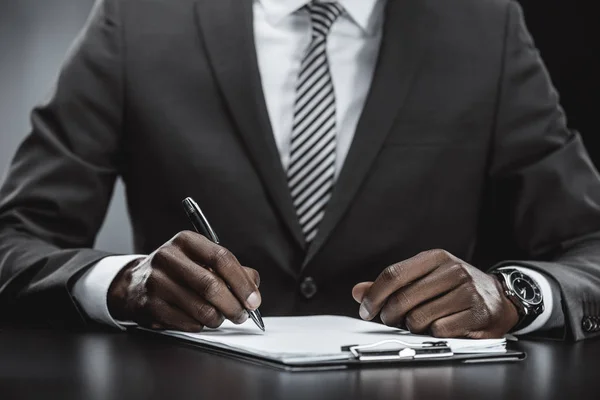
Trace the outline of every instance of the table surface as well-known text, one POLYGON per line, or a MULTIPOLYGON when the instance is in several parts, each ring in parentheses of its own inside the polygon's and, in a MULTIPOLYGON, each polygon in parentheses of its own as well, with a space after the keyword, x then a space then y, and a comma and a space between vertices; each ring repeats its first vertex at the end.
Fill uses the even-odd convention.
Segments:
POLYGON ((198 349, 161 338, 128 333, 73 333, 54 331, 0 331, 0 399, 56 398, 61 399, 185 399, 189 398, 206 399, 415 399, 593 399, 600 399, 600 341, 574 343, 520 341, 515 347, 528 353, 528 357, 524 362, 468 365, 406 366, 390 368, 374 368, 319 372, 286 372, 202 352, 198 349))

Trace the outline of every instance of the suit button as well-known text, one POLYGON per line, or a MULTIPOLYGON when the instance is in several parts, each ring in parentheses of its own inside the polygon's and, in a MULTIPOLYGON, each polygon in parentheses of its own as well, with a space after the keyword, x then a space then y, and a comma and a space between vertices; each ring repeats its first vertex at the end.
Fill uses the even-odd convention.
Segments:
POLYGON ((590 317, 584 317, 582 321, 582 327, 585 332, 592 332, 597 324, 594 324, 594 323, 590 317))
POLYGON ((311 299, 317 292, 317 286, 313 278, 311 277, 307 277, 301 282, 300 286, 300 290, 303 296, 307 299, 311 299))

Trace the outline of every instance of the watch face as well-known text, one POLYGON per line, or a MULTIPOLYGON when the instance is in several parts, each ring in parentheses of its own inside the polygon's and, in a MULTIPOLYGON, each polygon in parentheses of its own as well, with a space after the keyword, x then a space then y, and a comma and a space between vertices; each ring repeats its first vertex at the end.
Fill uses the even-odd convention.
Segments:
POLYGON ((542 301, 542 295, 540 289, 533 279, 526 275, 525 275, 518 271, 511 273, 509 280, 513 290, 518 297, 523 301, 528 303, 532 305, 539 305, 542 301))

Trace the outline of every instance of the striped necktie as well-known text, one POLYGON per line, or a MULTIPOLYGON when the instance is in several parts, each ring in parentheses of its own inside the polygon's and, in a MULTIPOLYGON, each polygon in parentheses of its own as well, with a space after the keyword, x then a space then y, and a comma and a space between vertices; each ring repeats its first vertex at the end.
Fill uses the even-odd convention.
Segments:
POLYGON ((312 25, 312 39, 302 61, 296 88, 296 95, 290 151, 290 161, 287 173, 288 183, 299 220, 307 243, 313 240, 317 232, 319 224, 323 218, 327 204, 330 200, 335 178, 336 144, 336 110, 335 95, 327 55, 327 38, 333 24, 344 10, 338 3, 320 3, 312 2, 306 6, 310 14, 312 25))

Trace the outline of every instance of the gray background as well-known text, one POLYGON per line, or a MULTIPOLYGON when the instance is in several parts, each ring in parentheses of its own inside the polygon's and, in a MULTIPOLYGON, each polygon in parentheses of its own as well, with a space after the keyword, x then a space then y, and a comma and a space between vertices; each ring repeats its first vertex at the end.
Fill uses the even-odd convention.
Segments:
MULTIPOLYGON (((0 175, 3 179, 16 149, 30 129, 29 120, 29 112, 35 104, 45 99, 50 92, 55 81, 61 64, 72 41, 85 22, 95 0, 0 0, 0 175)), ((124 202, 123 188, 119 182, 103 228, 98 236, 96 248, 119 253, 127 253, 131 251, 131 234, 124 202)))

